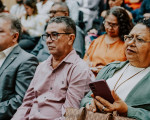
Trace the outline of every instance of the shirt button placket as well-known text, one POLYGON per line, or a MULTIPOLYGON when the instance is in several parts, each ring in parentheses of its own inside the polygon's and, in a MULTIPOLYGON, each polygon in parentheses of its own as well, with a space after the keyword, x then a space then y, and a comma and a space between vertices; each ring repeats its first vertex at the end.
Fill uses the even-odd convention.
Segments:
POLYGON ((55 71, 53 71, 51 79, 52 79, 52 81, 50 87, 51 92, 53 89, 53 85, 56 78, 56 74, 55 71))

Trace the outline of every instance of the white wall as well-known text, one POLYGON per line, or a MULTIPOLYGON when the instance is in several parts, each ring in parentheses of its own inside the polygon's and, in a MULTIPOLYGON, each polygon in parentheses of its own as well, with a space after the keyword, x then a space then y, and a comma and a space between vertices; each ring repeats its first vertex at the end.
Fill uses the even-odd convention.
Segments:
POLYGON ((8 10, 10 10, 11 6, 15 4, 16 2, 16 0, 2 0, 3 4, 7 7, 8 10))

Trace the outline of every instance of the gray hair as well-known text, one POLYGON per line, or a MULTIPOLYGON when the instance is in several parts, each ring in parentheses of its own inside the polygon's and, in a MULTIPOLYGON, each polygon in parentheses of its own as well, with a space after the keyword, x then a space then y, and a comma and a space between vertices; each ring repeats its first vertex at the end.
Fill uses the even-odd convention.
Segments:
POLYGON ((52 7, 56 5, 60 5, 60 6, 64 11, 68 12, 69 15, 70 13, 69 9, 66 3, 64 2, 54 2, 52 6, 52 7))
POLYGON ((16 32, 20 33, 19 34, 18 41, 22 33, 22 28, 20 19, 18 19, 18 18, 7 13, 0 13, 0 19, 2 19, 6 21, 10 22, 10 31, 14 33, 16 32))
POLYGON ((76 27, 75 23, 70 17, 64 16, 58 16, 60 17, 55 17, 50 20, 48 24, 55 23, 64 23, 66 25, 66 29, 63 31, 67 32, 72 33, 76 35, 76 27))

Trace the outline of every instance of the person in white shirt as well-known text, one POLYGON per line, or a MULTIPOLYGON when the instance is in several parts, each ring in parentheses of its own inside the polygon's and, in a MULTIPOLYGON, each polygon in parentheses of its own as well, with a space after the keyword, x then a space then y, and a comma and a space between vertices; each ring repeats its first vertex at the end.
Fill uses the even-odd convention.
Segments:
POLYGON ((53 3, 52 1, 48 0, 39 0, 41 1, 36 4, 38 12, 38 14, 42 14, 43 15, 48 14, 50 10, 53 3))
POLYGON ((21 23, 23 27, 23 34, 22 38, 19 43, 19 44, 23 49, 28 51, 30 49, 34 48, 34 47, 38 41, 38 39, 34 39, 39 37, 44 33, 44 29, 46 22, 42 17, 43 16, 38 15, 37 11, 36 2, 35 0, 26 0, 24 3, 24 4, 26 11, 26 15, 24 15, 21 19, 21 23))
POLYGON ((83 28, 81 29, 84 29, 85 32, 89 32, 87 31, 89 30, 93 27, 94 23, 94 19, 98 18, 99 14, 100 11, 100 14, 102 10, 103 12, 104 7, 103 9, 104 5, 104 0, 82 0, 82 4, 80 6, 79 10, 79 14, 80 18, 79 18, 81 23, 80 24, 79 26, 83 28))
POLYGON ((79 21, 79 19, 78 21, 79 15, 79 6, 76 0, 65 0, 65 1, 69 8, 69 12, 70 16, 75 22, 77 25, 79 21))
POLYGON ((16 3, 18 4, 13 5, 10 10, 10 13, 13 15, 18 16, 16 17, 21 18, 25 13, 26 15, 26 12, 23 4, 23 0, 16 0, 16 3))
POLYGON ((40 15, 41 15, 43 20, 47 21, 49 18, 49 12, 51 8, 51 6, 52 6, 54 2, 49 0, 39 0, 41 1, 36 4, 39 16, 40 15))
POLYGON ((42 18, 40 15, 39 16, 37 12, 36 1, 34 0, 26 0, 24 3, 25 8, 26 12, 26 15, 22 16, 21 21, 21 22, 23 26, 23 31, 24 33, 28 33, 29 35, 34 37, 39 36, 41 36, 42 35, 44 31, 44 27, 46 23, 42 18))

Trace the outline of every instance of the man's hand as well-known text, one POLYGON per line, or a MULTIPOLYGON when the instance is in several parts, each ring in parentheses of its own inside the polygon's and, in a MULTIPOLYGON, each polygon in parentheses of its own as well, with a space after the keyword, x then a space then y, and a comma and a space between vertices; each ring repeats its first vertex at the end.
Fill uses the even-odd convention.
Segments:
POLYGON ((105 66, 101 65, 100 66, 94 67, 90 67, 90 68, 93 73, 97 73, 105 66))

